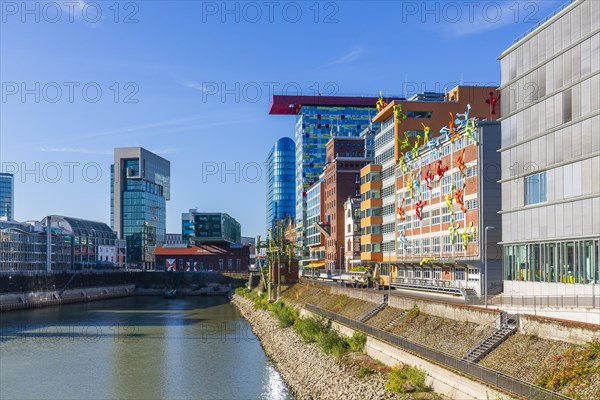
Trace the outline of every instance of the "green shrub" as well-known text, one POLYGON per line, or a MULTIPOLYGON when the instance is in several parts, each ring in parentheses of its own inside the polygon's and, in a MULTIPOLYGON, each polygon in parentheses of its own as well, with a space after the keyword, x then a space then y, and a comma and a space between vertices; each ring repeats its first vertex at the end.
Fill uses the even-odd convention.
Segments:
POLYGON ((354 332, 348 343, 351 350, 351 351, 356 352, 363 352, 364 350, 367 339, 366 335, 362 333, 358 332, 354 332))
POLYGON ((375 372, 375 371, 367 367, 363 367, 365 366, 361 367, 360 368, 358 372, 358 377, 360 378, 364 378, 374 374, 375 372))
POLYGON ((298 318, 294 324, 294 328, 299 335, 305 343, 316 342, 318 337, 320 333, 324 332, 327 328, 322 320, 313 318, 298 318))
POLYGON ((348 351, 349 346, 345 339, 338 334, 334 329, 328 329, 325 331, 320 333, 317 338, 317 342, 322 349, 326 354, 331 354, 338 357, 344 354, 348 351))
POLYGON ((407 317, 407 321, 410 321, 414 319, 420 315, 420 310, 416 304, 415 302, 412 307, 408 312, 407 317))
POLYGON ((425 392, 430 391, 429 386, 425 383, 426 371, 421 369, 409 366, 395 366, 388 375, 388 381, 386 384, 386 388, 391 391, 397 393, 425 392))
POLYGON ((298 313, 296 309, 280 301, 272 304, 270 308, 278 320, 280 327, 285 328, 293 325, 298 317, 298 313))

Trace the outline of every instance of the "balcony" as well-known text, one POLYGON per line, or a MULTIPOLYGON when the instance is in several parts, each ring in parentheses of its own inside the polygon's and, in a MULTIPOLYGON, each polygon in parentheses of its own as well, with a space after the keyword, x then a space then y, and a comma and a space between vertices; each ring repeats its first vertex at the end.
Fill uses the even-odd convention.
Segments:
POLYGON ((403 289, 426 291, 430 292, 445 293, 455 295, 459 295, 465 298, 469 295, 476 294, 473 289, 464 287, 459 281, 449 281, 430 279, 408 278, 398 278, 393 281, 391 285, 398 288, 403 289))

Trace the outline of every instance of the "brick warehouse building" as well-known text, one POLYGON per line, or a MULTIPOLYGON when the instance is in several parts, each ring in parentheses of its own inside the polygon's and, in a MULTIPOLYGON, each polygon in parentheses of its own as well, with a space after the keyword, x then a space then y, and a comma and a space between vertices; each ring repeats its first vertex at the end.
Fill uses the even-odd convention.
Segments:
POLYGON ((345 250, 345 216, 344 203, 350 197, 360 197, 360 169, 373 160, 364 156, 364 137, 332 137, 326 145, 326 162, 323 181, 324 187, 324 216, 325 220, 321 227, 325 236, 325 267, 327 270, 342 269, 345 250))
POLYGON ((183 268, 186 271, 243 272, 248 272, 250 253, 250 246, 233 246, 223 243, 216 244, 205 244, 182 246, 157 246, 154 253, 157 270, 179 271, 183 268))

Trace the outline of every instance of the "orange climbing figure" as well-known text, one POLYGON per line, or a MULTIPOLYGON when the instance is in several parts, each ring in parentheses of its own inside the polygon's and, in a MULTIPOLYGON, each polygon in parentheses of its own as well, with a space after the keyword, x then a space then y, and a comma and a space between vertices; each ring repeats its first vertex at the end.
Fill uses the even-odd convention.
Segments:
POLYGON ((456 130, 455 124, 455 120, 454 116, 452 112, 449 112, 451 119, 448 125, 448 130, 450 134, 450 139, 453 144, 455 140, 460 138, 460 134, 456 130))
POLYGON ((459 189, 457 188, 454 194, 454 198, 456 203, 460 205, 462 213, 463 212, 464 213, 468 212, 464 206, 464 197, 465 183, 463 183, 462 187, 459 189))
POLYGON ((404 222, 406 214, 403 207, 404 205, 405 199, 406 198, 402 197, 401 205, 397 208, 397 211, 399 215, 400 220, 404 222))
POLYGON ((457 166, 460 172, 462 177, 465 178, 466 174, 466 172, 465 172, 467 168, 465 164, 464 163, 464 158, 465 148, 463 148, 460 156, 458 157, 457 162, 457 166))

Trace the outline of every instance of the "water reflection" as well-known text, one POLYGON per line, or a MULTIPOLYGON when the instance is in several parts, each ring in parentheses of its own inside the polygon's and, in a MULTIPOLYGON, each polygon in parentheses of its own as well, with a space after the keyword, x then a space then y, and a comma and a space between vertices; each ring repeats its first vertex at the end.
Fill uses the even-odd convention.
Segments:
POLYGON ((248 325, 233 306, 221 297, 195 297, 172 300, 150 297, 127 298, 2 314, 0 322, 0 366, 1 398, 22 399, 155 399, 170 398, 193 399, 292 399, 291 394, 278 373, 269 362, 248 325))

